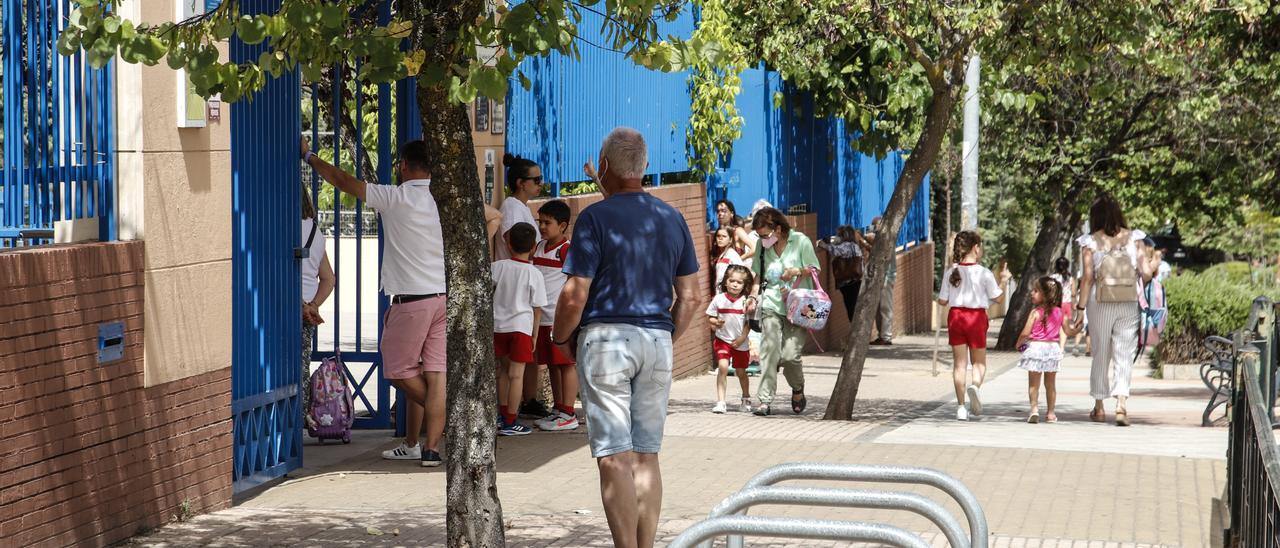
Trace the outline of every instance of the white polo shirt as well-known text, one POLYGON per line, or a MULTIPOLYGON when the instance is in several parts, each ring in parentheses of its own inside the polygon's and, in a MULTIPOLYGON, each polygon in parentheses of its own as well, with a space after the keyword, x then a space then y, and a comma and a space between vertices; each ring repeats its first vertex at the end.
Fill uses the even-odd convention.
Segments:
MULTIPOLYGON (((735 299, 730 297, 727 293, 721 292, 714 297, 705 311, 707 316, 719 318, 724 321, 723 325, 716 330, 715 337, 727 343, 734 343, 746 327, 746 314, 745 307, 747 300, 741 296, 735 299)), ((741 351, 750 350, 749 342, 745 342, 734 349, 741 351)))
POLYGON ((547 298, 542 275, 537 268, 528 262, 512 259, 505 259, 494 262, 491 266, 491 275, 495 285, 493 304, 495 333, 524 333, 532 337, 534 334, 533 310, 547 305, 547 298))
POLYGON ((1003 292, 992 272, 988 269, 978 264, 957 264, 947 269, 943 274, 938 299, 947 301, 949 306, 955 308, 962 308, 987 309, 993 300, 999 297, 1003 292), (952 271, 958 269, 960 273, 960 283, 958 287, 952 285, 951 280, 952 271))
POLYGON ((537 244, 531 257, 531 262, 539 271, 543 277, 547 300, 547 304, 543 306, 540 321, 540 326, 550 326, 554 325, 555 310, 558 298, 569 276, 562 271, 569 248, 569 239, 565 239, 559 244, 548 249, 548 240, 542 240, 537 244))
POLYGON ((366 185, 366 204, 381 214, 385 234, 381 281, 382 290, 388 295, 426 295, 446 292, 446 284, 442 232, 436 203, 430 192, 430 179, 416 179, 403 182, 399 186, 370 184, 366 185))
POLYGON ((497 259, 508 259, 512 256, 507 246, 502 243, 504 235, 517 223, 524 222, 532 225, 535 231, 535 241, 541 241, 541 237, 537 223, 529 207, 518 199, 508 196, 501 205, 502 221, 497 236, 498 242, 495 250, 497 259))

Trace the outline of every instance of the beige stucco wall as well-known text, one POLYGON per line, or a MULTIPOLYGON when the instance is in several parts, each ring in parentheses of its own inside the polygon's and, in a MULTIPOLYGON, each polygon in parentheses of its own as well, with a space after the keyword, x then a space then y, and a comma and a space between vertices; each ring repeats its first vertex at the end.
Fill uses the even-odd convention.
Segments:
MULTIPOLYGON (((231 362, 231 203, 229 107, 223 104, 220 122, 210 121, 206 128, 177 128, 177 74, 162 63, 151 68, 117 61, 118 179, 121 239, 145 239, 146 275, 145 281, 144 368, 147 387, 228 367, 231 362)), ((175 20, 176 7, 173 1, 126 0, 121 7, 122 15, 135 21, 158 22, 175 20)))

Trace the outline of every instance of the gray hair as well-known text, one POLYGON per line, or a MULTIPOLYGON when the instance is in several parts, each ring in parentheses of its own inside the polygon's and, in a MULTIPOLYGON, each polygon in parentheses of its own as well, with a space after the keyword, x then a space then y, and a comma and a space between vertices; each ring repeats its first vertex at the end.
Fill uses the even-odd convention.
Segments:
POLYGON ((608 160, 608 170, 613 172, 616 176, 626 179, 642 179, 648 166, 647 146, 641 133, 633 128, 625 127, 617 127, 609 133, 603 141, 600 153, 601 160, 608 160))

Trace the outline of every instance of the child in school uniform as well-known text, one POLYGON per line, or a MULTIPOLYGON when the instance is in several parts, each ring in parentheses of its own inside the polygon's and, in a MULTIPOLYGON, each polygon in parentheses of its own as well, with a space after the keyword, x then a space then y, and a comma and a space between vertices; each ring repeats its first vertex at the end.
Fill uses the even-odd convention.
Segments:
POLYGON ((499 434, 505 436, 528 435, 533 429, 516 422, 520 404, 525 365, 534 361, 534 333, 540 321, 541 308, 547 304, 546 290, 541 272, 529 262, 529 257, 536 243, 537 233, 532 225, 522 222, 514 225, 507 234, 512 258, 495 261, 490 268, 495 287, 493 302, 495 355, 498 359, 497 377, 499 410, 499 434))
POLYGON ((575 411, 578 388, 575 360, 561 351, 551 342, 551 334, 558 298, 567 279, 563 270, 569 247, 568 231, 571 214, 569 206, 562 200, 551 200, 538 209, 538 221, 540 232, 545 238, 536 245, 532 257, 532 262, 542 275, 548 303, 542 307, 534 363, 547 367, 553 398, 553 406, 549 413, 535 422, 535 426, 545 431, 573 430, 580 426, 575 411))
POLYGON ((717 401, 711 412, 719 414, 727 411, 726 396, 727 371, 731 365, 739 382, 741 393, 741 412, 751 412, 751 406, 748 377, 746 371, 750 361, 750 352, 746 322, 746 306, 747 300, 743 298, 745 289, 753 285, 752 273, 745 265, 731 265, 726 270, 724 279, 719 286, 720 291, 712 300, 705 312, 714 335, 713 347, 718 368, 716 384, 717 401))
POLYGON ((980 235, 973 231, 962 231, 955 236, 953 248, 953 265, 944 272, 937 303, 949 307, 948 322, 949 343, 953 350, 953 383, 958 404, 956 420, 967 421, 971 415, 981 415, 982 407, 979 392, 985 377, 987 337, 989 322, 987 310, 993 302, 999 302, 1005 297, 1002 288, 1008 281, 1008 274, 1002 274, 1003 279, 998 282, 992 272, 978 263, 983 253, 980 235), (973 369, 972 382, 966 382, 966 370, 971 363, 973 369))

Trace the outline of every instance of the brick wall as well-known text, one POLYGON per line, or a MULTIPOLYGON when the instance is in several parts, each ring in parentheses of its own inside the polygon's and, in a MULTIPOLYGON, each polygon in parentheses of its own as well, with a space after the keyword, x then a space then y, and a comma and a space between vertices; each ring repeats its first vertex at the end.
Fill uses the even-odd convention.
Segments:
POLYGON ((191 512, 198 513, 227 507, 231 498, 230 368, 149 387, 144 387, 143 342, 144 263, 143 242, 85 244, 0 253, 0 395, 0 537, 11 546, 55 545, 104 546, 173 519, 187 500, 191 512), (125 352, 122 360, 97 364, 97 323, 117 320, 125 323, 125 352))
MULTIPOLYGON (((700 184, 682 184, 647 188, 649 193, 662 199, 682 212, 693 236, 698 257, 700 272, 705 273, 709 267, 709 247, 697 244, 702 241, 707 231, 706 216, 706 195, 704 186, 700 184)), ((679 378, 700 374, 710 365, 711 343, 700 323, 690 328, 683 336, 674 343, 674 377, 679 378)), ((579 212, 589 205, 603 199, 599 193, 562 198, 569 206, 572 212, 571 227, 579 212)), ((528 205, 536 216, 537 209, 547 200, 531 200, 528 205)), ((705 288, 700 307, 705 308, 711 297, 705 288)))

